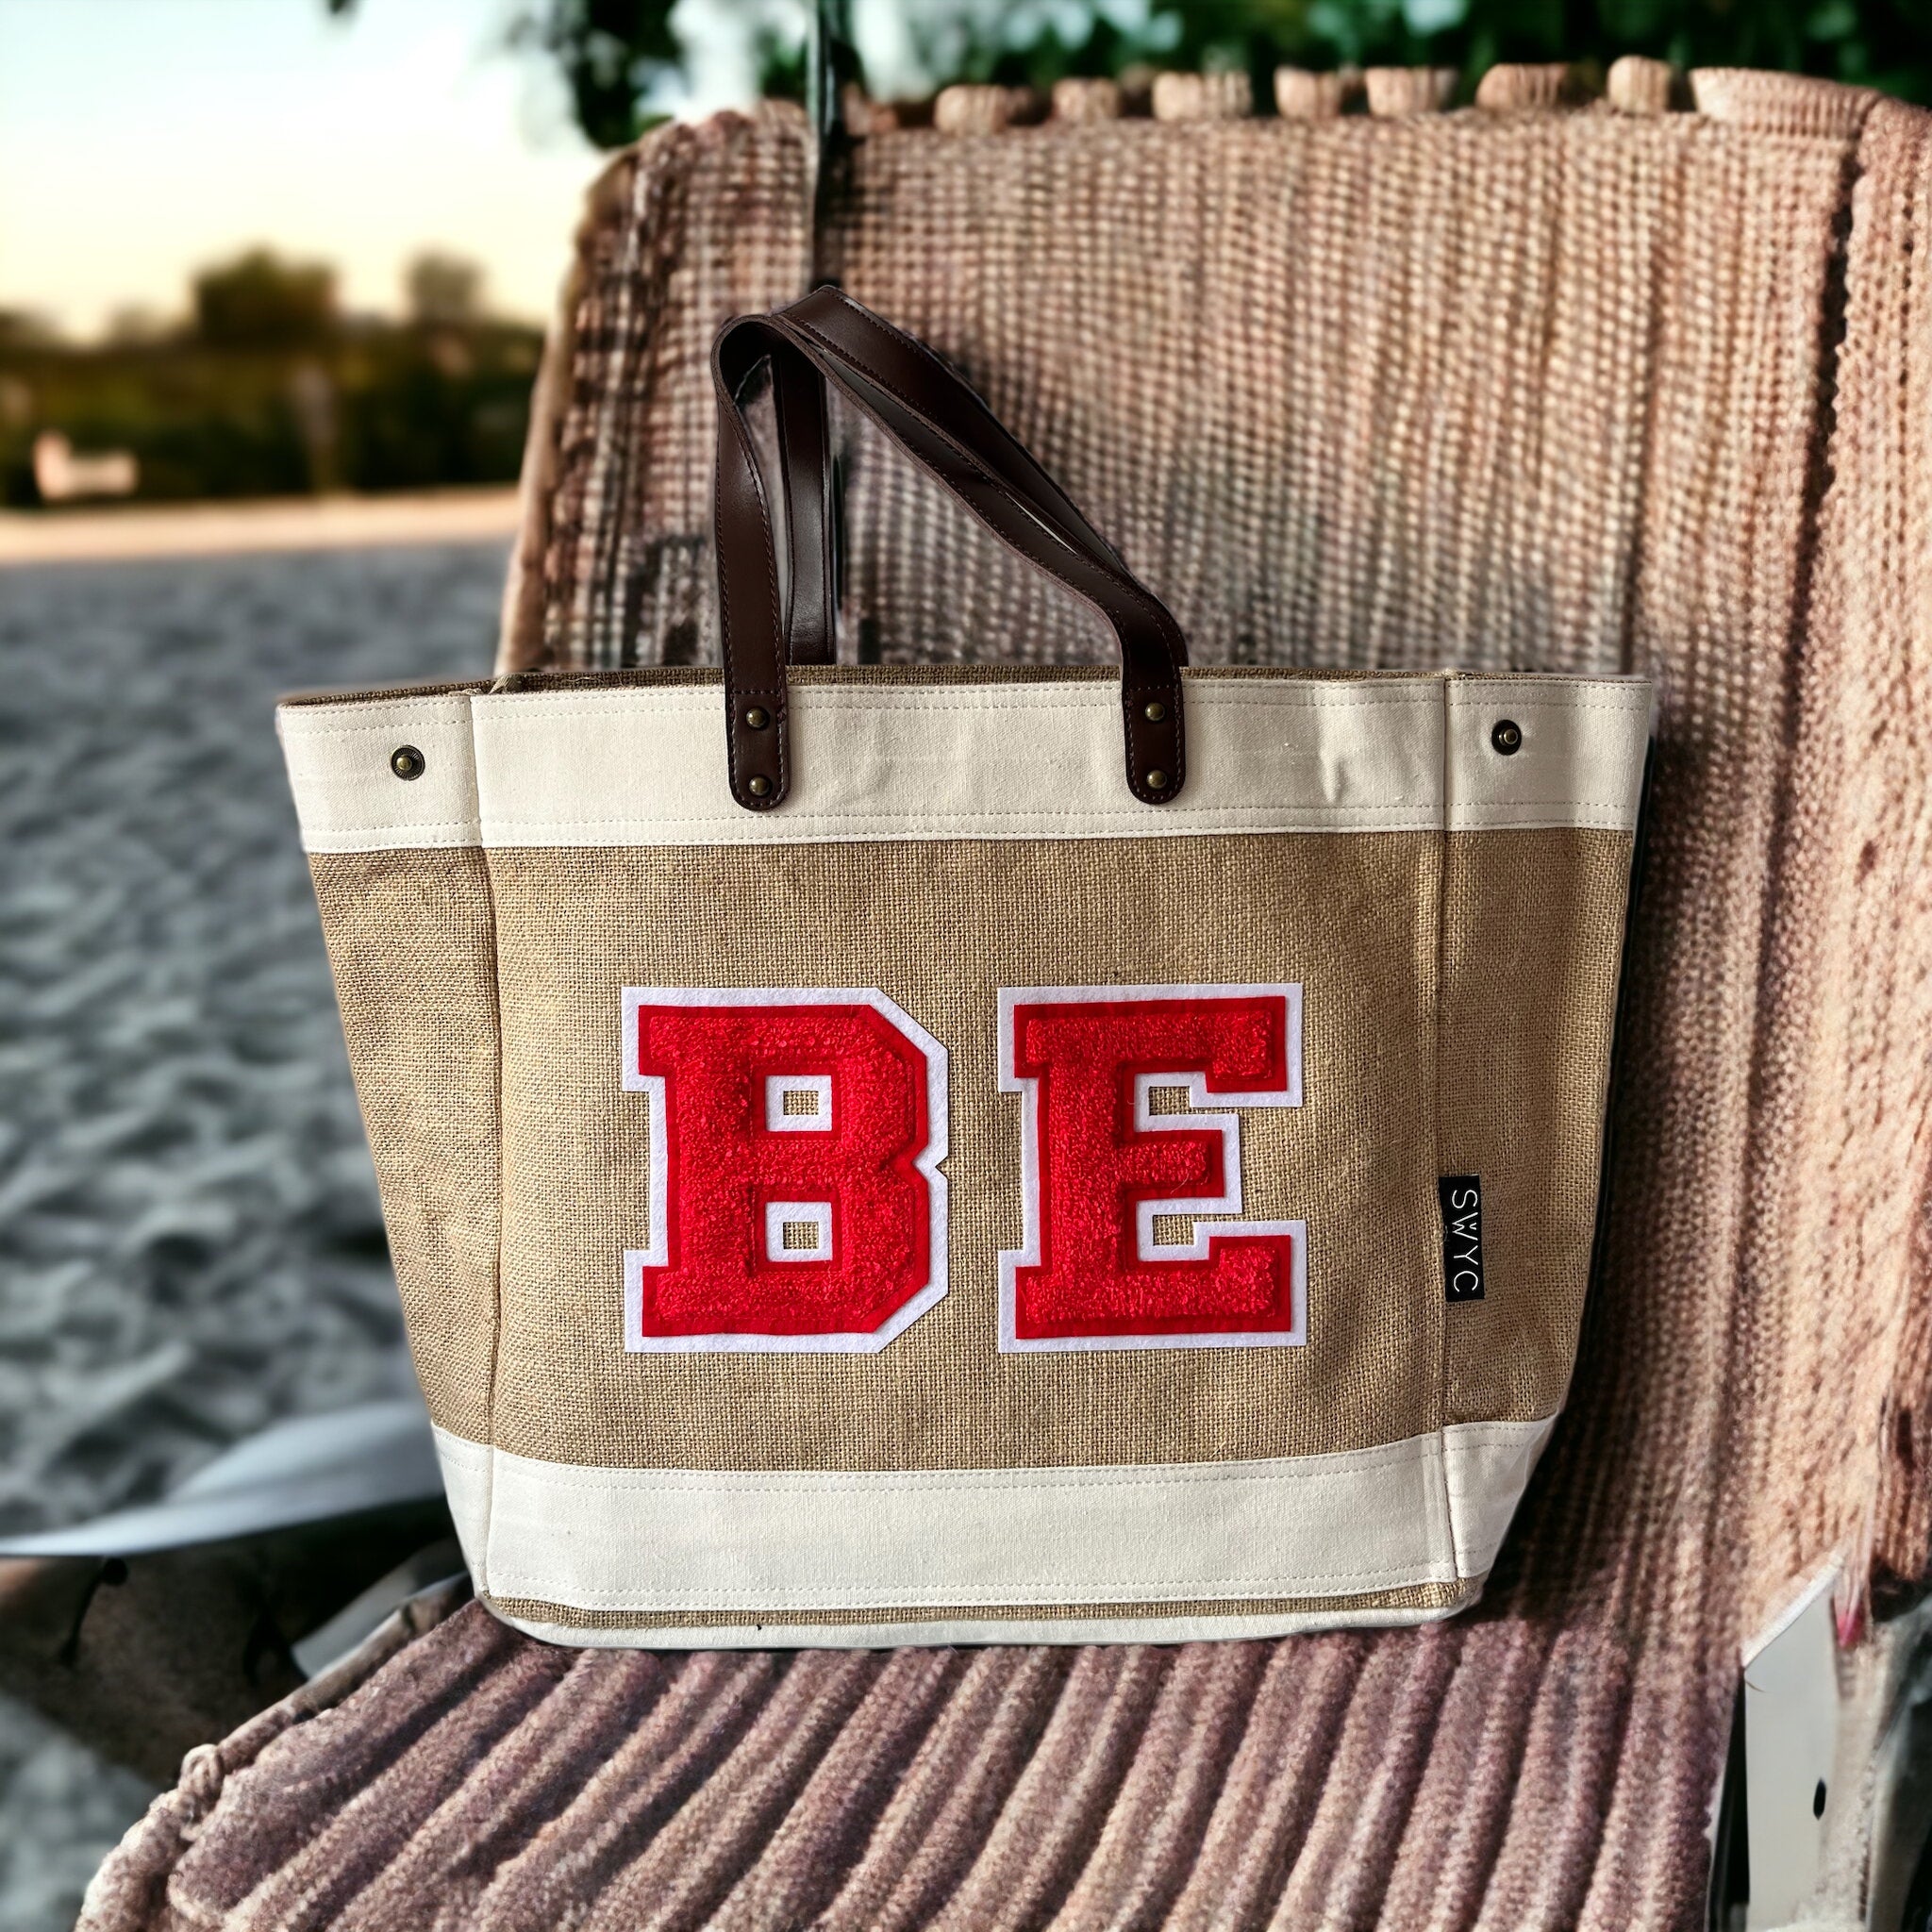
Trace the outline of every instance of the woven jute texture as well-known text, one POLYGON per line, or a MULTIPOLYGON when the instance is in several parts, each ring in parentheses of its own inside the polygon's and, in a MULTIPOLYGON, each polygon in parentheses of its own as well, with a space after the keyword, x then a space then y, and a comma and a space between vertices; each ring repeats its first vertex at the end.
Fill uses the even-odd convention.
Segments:
POLYGON ((310 863, 346 1040, 367 1131, 415 1366, 438 1424, 479 1440, 488 1438, 490 1373, 495 1347, 501 1194, 500 1065, 495 936, 486 860, 480 849, 318 856, 310 863))
POLYGON ((639 1467, 893 1469, 1194 1461, 1368 1449, 1460 1421, 1541 1420, 1561 1407, 1575 1344, 1595 1214, 1602 1108, 1631 841, 1608 831, 1518 831, 746 847, 317 855, 313 873, 430 1413, 454 1432, 548 1461, 639 1467), (621 1256, 649 1240, 650 1112, 621 1085, 624 988, 876 986, 945 1044, 949 1056, 948 1294, 880 1354, 626 1354, 622 1338, 621 1256), (1242 1214, 1307 1224, 1309 1341, 1290 1348, 996 1353, 998 1254, 1023 1246, 1019 1097, 998 1091, 999 988, 1294 981, 1302 990, 1304 1104, 1241 1114, 1242 1214), (1483 1174, 1488 1291, 1483 1302, 1443 1307, 1438 1174, 1483 1174), (495 1141, 500 1014, 503 1139, 495 1141))
MULTIPOLYGON (((1023 129, 981 138, 896 133, 861 143, 831 246, 854 292, 952 355, 1184 618, 1202 658, 1647 668, 1664 682, 1661 733, 1612 1119, 1611 1206, 1569 1408, 1479 1610, 1429 1631, 1159 1649, 651 1656, 548 1650, 468 1611, 423 1638, 354 1698, 165 1806, 102 1874, 91 1925, 314 1924, 958 1926, 1690 1927, 1702 1924, 1707 1840, 1741 1638, 1835 1552, 1849 1557, 1844 1629, 1917 1586, 1927 1567, 1932 967, 1932 120, 1822 82, 1697 75, 1698 111, 1023 129)), ((704 339, 723 315, 795 292, 807 257, 801 136, 772 115, 666 131, 606 185, 553 369, 505 655, 512 662, 703 655, 704 339), (723 243, 741 207, 768 225, 723 243)), ((1009 630, 1045 654, 1090 641, 860 443, 852 458, 853 642, 882 653, 1009 630)))

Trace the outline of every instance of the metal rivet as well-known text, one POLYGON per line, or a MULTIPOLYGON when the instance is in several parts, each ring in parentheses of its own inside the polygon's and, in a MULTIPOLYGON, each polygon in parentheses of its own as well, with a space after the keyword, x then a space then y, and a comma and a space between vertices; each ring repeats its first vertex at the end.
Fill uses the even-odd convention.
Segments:
POLYGON ((1166 790, 1170 783, 1169 775, 1163 770, 1157 768, 1148 772, 1145 775, 1145 783, 1150 790, 1158 792, 1166 790))
POLYGON ((426 768, 426 761, 423 753, 412 745, 406 744, 396 748, 390 756, 390 765, 392 772, 399 779, 413 780, 421 776, 426 768))
POLYGON ((767 796, 772 791, 771 779, 762 774, 755 774, 748 780, 748 789, 753 795, 761 798, 767 796))
POLYGON ((1148 703, 1144 708, 1143 716, 1147 721, 1158 724, 1163 722, 1167 716, 1166 706, 1158 701, 1148 703))
POLYGON ((1491 741, 1494 750, 1502 756, 1512 756, 1521 749, 1524 740, 1522 728, 1514 720, 1505 719, 1495 723, 1491 734, 1491 741))
POLYGON ((762 730, 767 727, 770 722, 770 715, 763 708, 752 707, 744 714, 744 722, 753 730, 762 730))

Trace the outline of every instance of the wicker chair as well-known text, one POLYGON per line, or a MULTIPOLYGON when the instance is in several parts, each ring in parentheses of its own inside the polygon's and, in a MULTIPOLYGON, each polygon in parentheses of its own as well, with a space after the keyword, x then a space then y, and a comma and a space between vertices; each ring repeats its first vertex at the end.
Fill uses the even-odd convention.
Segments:
MULTIPOLYGON (((501 652, 505 669, 710 658, 708 337, 725 315, 786 300, 826 273, 958 363, 1180 616, 1197 660, 1656 672, 1665 695, 1624 1013, 1601 1262, 1569 1409, 1479 1611, 1431 1630, 1161 1649, 650 1656, 547 1650, 449 1602, 403 1647, 202 1753, 96 1881, 89 1925, 550 1925, 1678 1927, 1701 1923, 1742 1644, 1831 1563, 1847 1715, 1814 1907, 1856 1923, 1872 1888, 1870 1763, 1902 1610, 1932 1572, 1932 116, 1862 91, 1755 73, 1699 73, 1680 107, 1665 69, 1625 61, 1592 103, 1558 70, 1494 69, 1469 111, 1442 113, 1440 76, 1389 72, 1348 83, 1284 73, 1273 118, 1252 116, 1241 84, 1164 75, 1145 104, 1091 83, 1039 105, 1003 91, 950 90, 924 115, 847 103, 848 141, 814 198, 815 144, 802 115, 778 107, 654 133, 595 189, 539 397, 501 652)), ((1101 655, 1101 640, 856 425, 846 428, 844 649, 863 658, 974 655, 984 637, 1025 636, 1042 659, 1101 655)))

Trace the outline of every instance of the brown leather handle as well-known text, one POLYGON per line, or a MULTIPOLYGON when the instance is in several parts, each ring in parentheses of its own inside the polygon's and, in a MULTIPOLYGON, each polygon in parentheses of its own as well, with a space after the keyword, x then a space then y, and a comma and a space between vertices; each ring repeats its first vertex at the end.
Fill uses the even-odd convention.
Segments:
POLYGON ((835 289, 823 288, 772 315, 740 317, 721 329, 712 353, 721 425, 714 510, 731 792, 746 809, 770 809, 787 795, 790 772, 786 669, 789 662, 830 662, 834 633, 828 482, 829 444, 824 383, 834 383, 1018 554, 1090 602, 1112 626, 1120 644, 1126 778, 1133 794, 1151 806, 1171 802, 1186 781, 1181 669, 1187 660, 1186 643, 1174 619, 977 396, 924 346, 835 289), (773 365, 791 566, 790 595, 781 597, 774 534, 762 475, 740 399, 749 376, 767 360, 773 365))

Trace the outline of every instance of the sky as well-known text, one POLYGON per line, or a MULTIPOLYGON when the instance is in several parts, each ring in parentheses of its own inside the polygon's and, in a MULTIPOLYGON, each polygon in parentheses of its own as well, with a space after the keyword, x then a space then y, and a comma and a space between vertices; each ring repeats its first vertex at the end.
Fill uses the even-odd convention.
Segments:
MULTIPOLYGON (((353 311, 396 311, 403 266, 426 246, 462 254, 485 267, 491 302, 504 313, 541 321, 552 311, 584 190, 603 161, 573 125, 561 80, 541 54, 508 48, 509 23, 541 0, 356 0, 346 17, 331 18, 325 0, 0 0, 0 309, 27 309, 76 338, 99 335, 119 310, 142 309, 166 319, 185 311, 191 273, 258 243, 337 267, 342 303, 353 311)), ((673 22, 687 48, 689 83, 663 106, 687 116, 746 101, 756 87, 749 41, 756 21, 800 18, 804 0, 681 0, 673 22)), ((855 35, 874 79, 887 94, 922 84, 906 26, 906 0, 854 0, 855 35)))
MULTIPOLYGON (((490 298, 502 311, 541 321, 552 308, 582 194, 600 159, 569 122, 560 84, 539 57, 503 49, 513 0, 360 0, 347 19, 330 19, 323 0, 0 0, 0 308, 34 310, 74 335, 92 335, 126 307, 182 313, 191 272, 257 242, 337 266, 343 303, 354 310, 397 310, 403 264, 428 245, 462 254, 485 266, 490 298)), ((701 95, 731 92, 735 75, 702 75, 701 95)))

